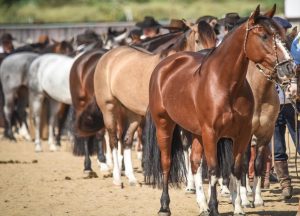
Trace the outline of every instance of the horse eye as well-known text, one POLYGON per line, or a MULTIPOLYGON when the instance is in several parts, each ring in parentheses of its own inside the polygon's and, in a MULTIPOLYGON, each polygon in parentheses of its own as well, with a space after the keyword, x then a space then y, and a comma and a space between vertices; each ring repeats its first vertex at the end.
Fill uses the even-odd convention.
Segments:
POLYGON ((196 40, 197 45, 199 42, 199 40, 196 40))
POLYGON ((261 36, 262 40, 267 40, 268 39, 268 35, 266 34, 264 34, 261 36))

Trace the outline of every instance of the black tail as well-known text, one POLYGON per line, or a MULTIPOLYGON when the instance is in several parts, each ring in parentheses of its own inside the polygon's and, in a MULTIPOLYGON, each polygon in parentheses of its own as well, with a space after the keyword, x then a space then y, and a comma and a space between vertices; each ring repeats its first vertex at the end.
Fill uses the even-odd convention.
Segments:
POLYGON ((74 140, 73 147, 73 155, 78 156, 82 156, 85 154, 84 143, 84 142, 88 142, 88 144, 89 154, 92 155, 96 154, 98 150, 98 147, 96 138, 95 134, 94 136, 85 137, 79 136, 76 134, 76 128, 74 128, 75 119, 76 117, 75 112, 76 112, 73 106, 70 107, 71 117, 72 115, 71 121, 71 125, 74 126, 70 130, 73 136, 73 142, 74 140))
MULTIPOLYGON (((156 137, 156 129, 149 110, 146 115, 146 121, 144 129, 145 137, 144 135, 143 158, 143 163, 145 180, 146 184, 150 184, 154 186, 161 187, 162 185, 162 179, 161 156, 156 137)), ((176 126, 173 134, 171 156, 171 165, 169 182, 174 186, 179 187, 182 182, 185 182, 186 178, 186 172, 184 156, 183 151, 183 147, 180 135, 180 131, 178 126, 176 126)))
POLYGON ((87 105, 87 106, 81 114, 77 120, 76 124, 79 129, 80 127, 80 130, 87 134, 94 134, 104 127, 104 122, 102 113, 97 104, 94 98, 93 101, 87 105))
POLYGON ((223 138, 222 138, 218 141, 217 146, 217 151, 218 163, 220 170, 220 174, 223 179, 223 184, 226 184, 228 187, 230 175, 232 173, 233 161, 233 143, 231 139, 223 138))

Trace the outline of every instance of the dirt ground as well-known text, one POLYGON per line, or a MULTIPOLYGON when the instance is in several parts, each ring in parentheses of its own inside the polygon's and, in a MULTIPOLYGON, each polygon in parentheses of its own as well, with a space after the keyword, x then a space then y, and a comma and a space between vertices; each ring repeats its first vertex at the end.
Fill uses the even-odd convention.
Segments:
MULTIPOLYGON (((159 198, 160 200, 161 191, 143 184, 143 177, 139 162, 136 158, 136 154, 133 154, 134 162, 134 167, 137 177, 140 182, 137 186, 129 186, 127 179, 123 176, 124 188, 117 187, 112 184, 112 178, 101 175, 97 166, 95 156, 92 160, 92 165, 99 178, 83 179, 83 158, 79 157, 75 157, 67 150, 71 147, 68 141, 64 141, 61 150, 55 153, 49 152, 48 147, 46 142, 43 143, 44 152, 35 154, 33 142, 20 141, 13 142, 0 138, 0 216, 61 216, 66 215, 79 216, 83 215, 90 216, 151 216, 156 215, 160 205, 159 198)), ((300 189, 300 180, 295 178, 293 159, 289 167, 293 168, 291 174, 293 178, 295 196, 287 203, 281 200, 278 182, 271 185, 271 191, 263 191, 263 197, 265 201, 265 207, 246 209, 247 215, 264 215, 291 216, 296 214, 300 189)), ((195 199, 195 195, 186 195, 183 189, 170 189, 171 203, 172 216, 178 216, 199 215, 198 208, 195 199)), ((219 210, 222 215, 232 215, 232 205, 228 204, 228 198, 221 198, 219 204, 219 210)))

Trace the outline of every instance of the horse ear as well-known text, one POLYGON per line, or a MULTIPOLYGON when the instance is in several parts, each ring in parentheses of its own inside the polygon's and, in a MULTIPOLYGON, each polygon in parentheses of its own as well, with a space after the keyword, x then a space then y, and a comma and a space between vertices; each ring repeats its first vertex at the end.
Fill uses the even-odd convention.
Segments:
POLYGON ((184 19, 182 19, 182 20, 187 27, 191 29, 193 29, 194 24, 184 19))
POLYGON ((272 9, 265 13, 264 16, 271 18, 273 17, 276 11, 276 4, 274 4, 272 9))
POLYGON ((256 21, 256 18, 259 16, 260 12, 260 5, 258 5, 255 10, 250 16, 248 20, 249 22, 249 24, 254 25, 256 21))

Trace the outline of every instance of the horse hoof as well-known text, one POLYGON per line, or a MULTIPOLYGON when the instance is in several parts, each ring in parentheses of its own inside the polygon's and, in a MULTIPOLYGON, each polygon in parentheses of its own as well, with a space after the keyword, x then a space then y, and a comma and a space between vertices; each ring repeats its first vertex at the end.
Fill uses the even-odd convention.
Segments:
POLYGON ((123 184, 121 180, 113 180, 113 184, 117 186, 122 186, 123 184))
POLYGON ((159 211, 158 214, 158 216, 171 216, 171 212, 169 211, 159 211))
POLYGON ((129 180, 129 185, 132 186, 136 186, 137 184, 137 180, 129 180))
POLYGON ((97 173, 92 170, 84 170, 84 174, 83 178, 86 179, 94 178, 98 178, 97 174, 95 174, 97 173))
POLYGON ((41 152, 42 152, 42 149, 40 145, 37 145, 35 148, 35 152, 38 152, 36 153, 41 152))
POLYGON ((188 194, 195 194, 196 192, 196 190, 192 188, 186 188, 185 193, 188 194))
POLYGON ((49 149, 51 152, 55 152, 59 149, 54 145, 50 145, 49 149))

